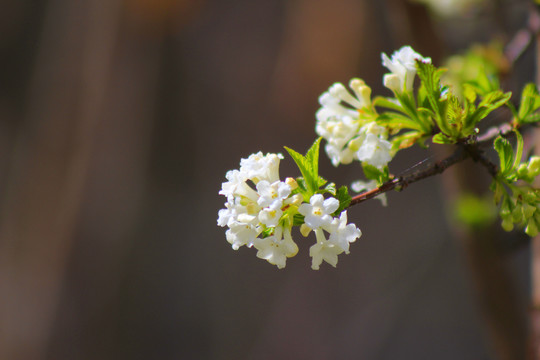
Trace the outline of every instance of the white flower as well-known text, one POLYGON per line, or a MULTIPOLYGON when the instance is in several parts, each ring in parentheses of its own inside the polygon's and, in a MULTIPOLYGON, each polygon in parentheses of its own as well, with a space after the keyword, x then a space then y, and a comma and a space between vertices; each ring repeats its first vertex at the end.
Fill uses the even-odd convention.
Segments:
POLYGON ((283 215, 283 211, 281 209, 281 204, 275 203, 269 207, 265 208, 261 210, 258 217, 260 222, 267 226, 272 227, 277 226, 282 215, 283 215))
POLYGON ((329 242, 338 246, 347 254, 349 253, 349 244, 355 241, 362 235, 361 231, 357 228, 355 224, 347 224, 347 211, 343 211, 340 215, 340 218, 334 218, 331 225, 330 233, 329 242))
POLYGON ((409 46, 405 46, 393 53, 391 59, 384 53, 381 54, 383 66, 387 67, 392 73, 384 76, 384 85, 397 92, 408 91, 412 91, 414 79, 416 72, 416 59, 426 63, 431 63, 431 59, 422 57, 421 55, 417 53, 409 46), (397 79, 399 79, 399 86, 396 90, 397 84, 397 79))
POLYGON ((392 158, 390 153, 391 147, 391 143, 386 140, 387 133, 385 128, 376 124, 375 122, 370 122, 362 127, 359 132, 359 136, 350 141, 347 146, 348 150, 352 153, 354 158, 362 162, 365 162, 380 169, 387 165, 387 164, 392 158))
POLYGON ((273 205, 279 207, 281 207, 283 200, 289 196, 291 192, 291 186, 281 181, 277 181, 271 184, 267 180, 263 180, 256 184, 257 191, 260 197, 257 202, 261 207, 269 207, 273 205))
POLYGON ((330 225, 333 219, 331 215, 333 213, 339 208, 339 201, 336 199, 331 197, 325 200, 321 194, 314 194, 310 200, 310 204, 301 204, 298 209, 299 213, 305 216, 305 224, 314 229, 330 225))
POLYGON ((338 257, 343 251, 338 245, 327 240, 326 239, 322 229, 316 229, 315 232, 317 240, 316 244, 310 247, 309 253, 312 258, 312 270, 319 270, 321 264, 323 260, 325 261, 334 267, 337 265, 338 257))
POLYGON ((356 153, 356 156, 360 161, 365 162, 380 169, 387 165, 392 158, 390 154, 391 147, 391 143, 386 140, 379 137, 373 134, 367 134, 362 144, 356 153))
POLYGON ((217 222, 219 226, 228 226, 226 233, 227 240, 235 250, 244 245, 251 247, 261 232, 267 227, 277 226, 283 213, 282 208, 283 203, 291 193, 291 185, 279 181, 279 162, 283 155, 278 154, 270 154, 264 155, 260 152, 240 161, 240 170, 232 170, 227 172, 226 177, 228 181, 222 183, 222 188, 219 193, 227 197, 224 209, 219 210, 217 222), (248 180, 258 185, 259 194, 249 185, 248 180))
POLYGON ((259 197, 255 190, 250 187, 246 182, 248 178, 244 172, 237 170, 231 170, 226 173, 227 182, 222 183, 222 190, 218 193, 225 196, 228 198, 228 202, 236 196, 242 196, 256 202, 259 197))
POLYGON ((280 269, 285 267, 286 263, 286 258, 295 256, 298 252, 298 248, 291 235, 290 228, 276 227, 273 235, 262 239, 258 239, 254 242, 254 246, 258 251, 256 256, 267 261, 272 264, 277 266, 280 269))
POLYGON ((237 210, 233 205, 229 203, 225 203, 225 209, 220 209, 218 212, 218 221, 217 219, 218 226, 222 227, 227 226, 233 222, 238 215, 237 210))
POLYGON ((353 137, 357 135, 360 127, 360 122, 347 116, 339 118, 333 117, 319 120, 316 125, 316 131, 318 135, 323 137, 327 142, 325 149, 334 166, 336 166, 340 163, 348 164, 353 160, 352 154, 345 146, 353 137))
POLYGON ((401 93, 403 89, 403 83, 401 77, 393 73, 388 73, 390 74, 385 74, 383 77, 383 83, 385 87, 397 93, 401 93))
POLYGON ((238 250, 240 247, 245 245, 249 247, 253 245, 255 240, 260 233, 260 230, 256 227, 248 223, 234 222, 229 226, 229 230, 226 231, 226 237, 227 241, 231 244, 234 250, 238 250))
POLYGON ((325 150, 333 165, 337 167, 340 163, 345 164, 350 164, 354 159, 354 152, 349 149, 351 148, 346 147, 344 148, 338 147, 330 143, 326 143, 325 150))
POLYGON ((240 172, 244 174, 248 179, 252 180, 255 184, 262 180, 265 180, 272 183, 279 180, 279 167, 280 159, 283 159, 283 155, 270 153, 264 156, 262 152, 258 152, 257 154, 252 154, 246 159, 241 159, 240 164, 240 172))

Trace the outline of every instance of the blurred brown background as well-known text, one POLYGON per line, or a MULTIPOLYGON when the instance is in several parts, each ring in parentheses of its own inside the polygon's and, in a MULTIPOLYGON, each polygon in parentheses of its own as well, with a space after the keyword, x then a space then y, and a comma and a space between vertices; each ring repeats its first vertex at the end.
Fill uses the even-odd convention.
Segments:
MULTIPOLYGON (((308 250, 312 240, 298 239, 301 250, 282 271, 255 257, 254 249, 232 250, 215 220, 224 200, 218 193, 226 171, 238 167, 239 159, 255 152, 283 152, 283 144, 303 152, 315 138, 314 118, 318 97, 331 83, 359 76, 371 85, 375 94, 388 94, 382 86, 381 52, 390 53, 407 43, 439 65, 444 57, 477 41, 486 41, 497 35, 506 40, 526 24, 530 3, 525 0, 492 0, 450 17, 435 16, 421 4, 396 0, 48 0, 10 0, 1 2, 0 35, 0 359, 496 359, 496 347, 486 328, 466 255, 443 206, 446 182, 437 176, 390 196, 388 209, 373 200, 351 209, 348 217, 364 231, 348 256, 341 256, 336 270, 324 264, 320 271, 311 271, 308 250)), ((520 236, 506 236, 498 249, 511 282, 519 335, 526 333, 529 271, 528 246, 520 236)), ((509 91, 534 78, 534 52, 531 48, 519 60, 507 84, 509 91)), ((323 154, 321 174, 343 185, 361 177, 358 164, 334 169, 323 154)), ((412 150, 398 156, 390 169, 396 174, 432 154, 428 151, 412 150)), ((290 158, 282 162, 281 176, 298 176, 290 158)), ((525 336, 518 337, 517 348, 525 347, 525 336)))

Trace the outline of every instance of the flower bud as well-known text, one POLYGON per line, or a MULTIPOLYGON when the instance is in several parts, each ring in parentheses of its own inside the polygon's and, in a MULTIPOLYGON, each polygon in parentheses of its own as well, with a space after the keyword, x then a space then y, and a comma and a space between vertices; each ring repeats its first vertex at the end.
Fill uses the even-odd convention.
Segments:
POLYGON ((294 178, 290 177, 289 177, 285 179, 285 183, 290 186, 292 192, 293 191, 297 188, 298 188, 298 184, 294 178))
POLYGON ((512 221, 515 223, 520 223, 524 220, 523 217, 523 213, 522 208, 520 205, 516 205, 512 211, 512 221))
POLYGON ((354 92, 358 99, 365 105, 363 106, 367 106, 371 105, 371 88, 368 86, 360 79, 354 78, 356 79, 351 79, 349 86, 354 92))
POLYGON ((510 207, 511 203, 508 201, 503 201, 502 205, 501 203, 500 214, 501 218, 509 217, 511 215, 512 211, 512 210, 510 207))
POLYGON ((521 163, 523 164, 520 164, 517 170, 518 177, 521 178, 525 178, 529 176, 529 169, 527 165, 528 164, 521 163))
POLYGON ((304 223, 304 224, 301 225, 300 230, 301 234, 305 237, 307 237, 311 231, 312 229, 304 223))
POLYGON ((532 204, 533 204, 537 202, 538 198, 534 191, 532 190, 530 190, 526 192, 524 196, 526 202, 532 204))
POLYGON ((355 153, 361 146, 364 140, 365 136, 361 136, 353 139, 348 143, 347 147, 351 152, 355 153))
POLYGON ((501 225, 504 230, 508 232, 512 230, 514 227, 511 217, 507 216, 502 218, 502 222, 501 225))
POLYGON ((528 167, 529 173, 530 176, 535 177, 540 174, 540 157, 538 156, 532 156, 529 161, 528 167))
POLYGON ((299 206, 303 201, 303 196, 300 194, 296 194, 294 195, 287 200, 289 200, 291 205, 299 206))
POLYGON ((524 203, 522 207, 523 214, 525 218, 526 219, 527 219, 531 218, 536 210, 536 207, 531 205, 527 203, 524 203))
POLYGON ((530 218, 532 219, 529 219, 525 232, 526 234, 532 237, 536 236, 538 233, 538 227, 534 218, 530 218))
POLYGON ((401 93, 402 91, 402 86, 400 78, 398 75, 391 73, 390 74, 386 74, 383 78, 383 82, 384 86, 397 93, 401 93))

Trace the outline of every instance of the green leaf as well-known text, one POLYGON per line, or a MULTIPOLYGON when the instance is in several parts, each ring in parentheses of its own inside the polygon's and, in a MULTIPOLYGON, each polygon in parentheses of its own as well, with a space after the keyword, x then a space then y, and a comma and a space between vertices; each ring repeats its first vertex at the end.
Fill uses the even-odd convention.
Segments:
POLYGON ((317 187, 319 189, 323 186, 328 183, 328 181, 322 177, 320 176, 318 176, 317 187))
POLYGON ((296 213, 293 218, 293 226, 302 226, 300 225, 304 224, 304 216, 299 213, 296 213))
POLYGON ((402 106, 392 101, 389 98, 378 96, 373 99, 373 102, 372 102, 374 106, 387 108, 401 113, 406 114, 406 113, 402 106))
POLYGON ((494 110, 503 105, 509 100, 511 96, 511 92, 505 93, 497 90, 490 93, 485 96, 480 103, 475 111, 471 115, 467 117, 465 124, 465 129, 473 129, 479 121, 486 117, 490 113, 494 110))
POLYGON ((370 180, 376 180, 378 184, 381 184, 389 179, 389 173, 387 165, 384 169, 381 170, 376 167, 364 162, 363 161, 362 165, 365 177, 370 180))
POLYGON ((477 97, 477 92, 476 92, 474 87, 467 83, 463 85, 463 95, 467 103, 471 104, 475 104, 477 97))
POLYGON ((308 191, 310 196, 314 194, 319 188, 320 184, 324 185, 326 181, 318 176, 318 170, 319 150, 321 139, 320 136, 313 144, 304 156, 292 149, 285 147, 289 154, 294 160, 303 176, 306 188, 308 191))
POLYGON ((513 170, 517 169, 521 162, 522 154, 523 156, 523 151, 524 143, 522 135, 517 130, 513 130, 516 136, 517 141, 516 146, 516 152, 513 164, 512 169, 513 170))
POLYGON ((421 131, 423 131, 422 125, 401 114, 392 112, 386 112, 386 113, 379 115, 376 120, 377 124, 387 127, 393 130, 410 129, 421 131))
POLYGON ((524 88, 521 95, 521 99, 519 108, 518 113, 518 119, 517 119, 519 123, 525 123, 534 122, 530 120, 538 121, 538 117, 529 118, 534 112, 540 108, 540 95, 536 86, 534 83, 528 83, 524 88))
POLYGON ((264 239, 265 238, 272 235, 274 232, 275 228, 273 227, 269 227, 262 231, 260 235, 260 238, 264 239))
POLYGON ((434 135, 432 139, 433 143, 444 144, 453 144, 457 142, 453 139, 442 133, 437 133, 439 134, 434 135))
POLYGON ((342 211, 348 207, 352 199, 348 192, 348 188, 345 186, 341 186, 338 190, 336 196, 336 197, 340 204, 338 208, 334 213, 333 216, 335 216, 339 215, 342 211))
POLYGON ((505 177, 513 170, 514 156, 512 147, 509 141, 501 136, 498 136, 494 142, 494 147, 497 152, 499 156, 500 162, 500 172, 503 177, 505 177))
POLYGON ((435 66, 430 63, 423 62, 419 60, 417 60, 416 64, 418 75, 425 89, 426 94, 425 94, 431 106, 434 110, 438 108, 438 101, 441 95, 440 88, 440 79, 442 71, 437 69, 435 66))
POLYGON ((305 180, 303 177, 297 177, 296 180, 298 187, 294 190, 292 191, 291 195, 300 194, 302 195, 305 202, 309 202, 311 195, 308 189, 307 188, 305 180))
POLYGON ((322 137, 318 137, 313 144, 307 152, 305 157, 308 162, 309 163, 312 170, 313 178, 317 179, 317 183, 317 187, 319 183, 318 169, 319 163, 319 151, 320 143, 322 139, 322 137))
POLYGON ((444 70, 438 69, 430 63, 425 63, 421 61, 417 60, 416 64, 419 77, 425 90, 425 95, 430 108, 433 112, 435 120, 440 130, 447 134, 451 133, 445 121, 445 102, 440 100, 441 96, 441 91, 440 78, 444 70))
POLYGON ((462 131, 464 123, 465 113, 460 101, 455 95, 449 94, 447 98, 446 119, 448 125, 449 130, 446 134, 456 139, 459 138, 463 138, 471 134, 464 134, 462 131))
POLYGON ((417 123, 423 133, 430 133, 432 129, 432 124, 429 118, 421 116, 418 111, 415 99, 412 93, 406 91, 402 93, 395 93, 396 97, 402 106, 402 108, 406 115, 416 123, 417 123))
POLYGON ((426 140, 426 136, 421 133, 417 131, 409 131, 395 136, 391 139, 392 147, 392 151, 395 153, 400 150, 408 148, 412 146, 416 143, 423 147, 426 147, 422 140, 426 140))
POLYGON ((494 202, 497 206, 500 203, 501 199, 504 194, 504 188, 501 182, 497 180, 495 180, 491 183, 490 188, 492 192, 493 190, 494 196, 494 202))
POLYGON ((329 183, 323 190, 323 192, 328 193, 329 193, 334 196, 335 196, 337 191, 335 183, 329 183))
POLYGON ((524 120, 523 118, 523 123, 534 123, 540 121, 540 113, 535 113, 528 115, 524 120))
POLYGON ((285 146, 284 148, 288 151, 289 154, 295 162, 303 176, 307 189, 310 189, 310 184, 312 184, 313 175, 312 174, 313 172, 310 163, 306 160, 304 156, 294 150, 289 148, 285 146))

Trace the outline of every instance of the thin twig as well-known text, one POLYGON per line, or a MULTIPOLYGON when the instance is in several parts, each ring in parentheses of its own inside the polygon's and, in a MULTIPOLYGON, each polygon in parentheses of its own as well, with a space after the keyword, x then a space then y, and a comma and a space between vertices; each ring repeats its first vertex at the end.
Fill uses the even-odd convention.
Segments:
POLYGON ((498 127, 490 129, 484 134, 478 136, 473 144, 460 144, 453 154, 444 159, 434 163, 427 168, 410 174, 397 177, 386 182, 376 188, 362 193, 352 198, 349 207, 357 204, 397 188, 402 189, 413 183, 421 180, 441 173, 451 166, 468 158, 472 158, 475 161, 483 165, 494 178, 498 173, 497 165, 485 156, 481 147, 490 143, 493 139, 499 135, 506 136, 510 134, 513 128, 508 124, 504 124, 498 127))
POLYGON ((493 178, 495 178, 498 172, 497 165, 495 164, 488 158, 484 155, 484 151, 477 145, 465 145, 465 149, 473 160, 483 165, 488 171, 493 178))
POLYGON ((411 174, 395 178, 386 182, 380 186, 372 190, 360 194, 352 198, 349 207, 355 205, 384 193, 385 193, 396 188, 403 189, 407 187, 408 185, 426 178, 442 173, 449 167, 459 162, 464 160, 470 156, 469 152, 465 151, 463 147, 459 146, 453 154, 442 160, 436 162, 429 167, 423 170, 415 172, 411 174))

